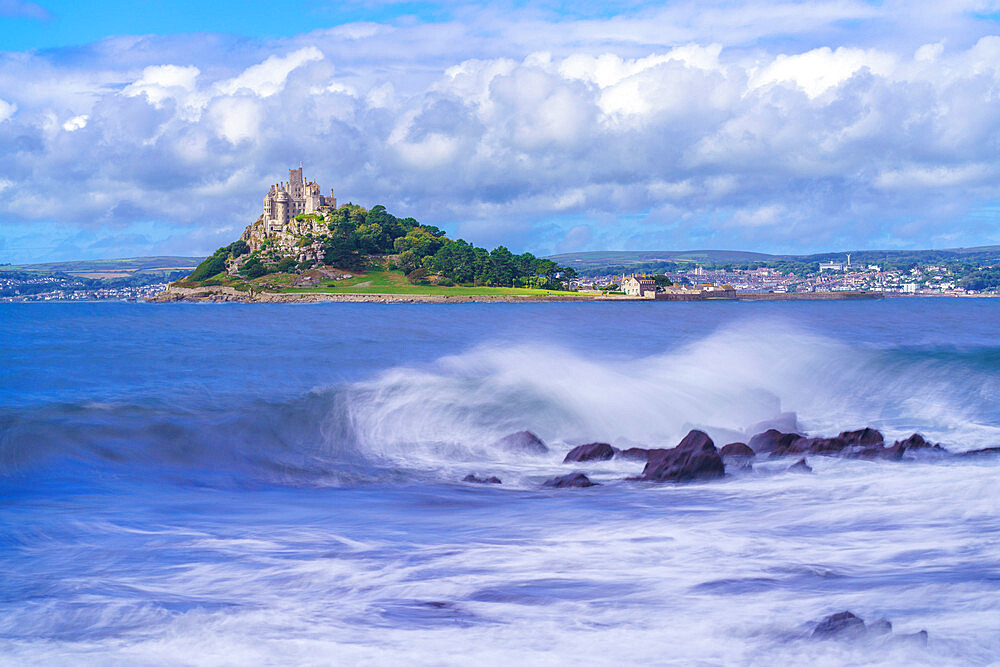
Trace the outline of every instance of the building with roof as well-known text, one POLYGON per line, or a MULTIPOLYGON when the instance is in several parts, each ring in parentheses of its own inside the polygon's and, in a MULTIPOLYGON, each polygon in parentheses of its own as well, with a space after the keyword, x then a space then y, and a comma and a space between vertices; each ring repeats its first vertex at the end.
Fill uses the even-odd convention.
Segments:
POLYGON ((653 279, 644 277, 638 277, 634 276, 623 277, 621 288, 624 293, 631 296, 654 299, 656 298, 656 284, 653 279))

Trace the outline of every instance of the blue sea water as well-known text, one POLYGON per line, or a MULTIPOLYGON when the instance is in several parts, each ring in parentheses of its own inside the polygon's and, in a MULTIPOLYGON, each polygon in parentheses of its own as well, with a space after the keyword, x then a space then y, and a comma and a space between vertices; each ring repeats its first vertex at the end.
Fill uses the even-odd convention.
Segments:
POLYGON ((890 440, 918 432, 956 452, 1000 445, 1000 302, 987 299, 896 299, 883 301, 788 303, 160 305, 118 304, 0 304, 0 664, 498 664, 996 664, 1000 649, 1000 457, 931 457, 897 463, 809 457, 813 475, 784 472, 790 461, 767 461, 712 483, 652 486, 622 480, 642 470, 637 462, 560 463, 571 446, 597 440, 620 445, 673 446, 691 427, 706 430, 718 444, 742 440, 771 424, 819 435, 874 425, 890 440), (890 619, 895 635, 863 641, 814 641, 808 636, 815 621, 846 608, 867 620, 890 619), (493 448, 496 438, 523 428, 537 433, 553 451, 541 456, 493 448), (542 489, 544 479, 581 469, 602 485, 586 489, 542 489), (502 477, 499 487, 461 483, 467 473, 502 477), (926 629, 927 645, 901 636, 926 629))

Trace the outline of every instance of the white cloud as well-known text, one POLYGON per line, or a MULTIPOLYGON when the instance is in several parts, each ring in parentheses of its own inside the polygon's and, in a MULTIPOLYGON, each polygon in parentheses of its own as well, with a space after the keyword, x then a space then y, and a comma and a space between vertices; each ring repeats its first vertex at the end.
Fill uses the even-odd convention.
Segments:
POLYGON ((916 61, 932 63, 940 57, 944 50, 944 45, 941 41, 936 43, 924 44, 917 49, 914 55, 916 61))
POLYGON ((248 91, 261 97, 268 97, 277 93, 283 89, 289 75, 295 70, 307 63, 324 59, 323 53, 315 46, 309 46, 295 51, 284 56, 270 56, 264 62, 250 67, 234 78, 218 83, 216 87, 220 93, 231 95, 241 91, 248 91))
POLYGON ((178 66, 168 65, 151 66, 144 68, 142 76, 137 80, 124 88, 122 93, 127 96, 134 96, 145 95, 151 104, 160 108, 166 99, 187 96, 194 92, 197 79, 201 72, 196 66, 178 66))
POLYGON ((62 126, 65 131, 70 132, 85 128, 86 127, 89 117, 88 115, 78 115, 66 121, 62 126))
POLYGON ((0 98, 0 123, 12 117, 17 110, 17 104, 9 103, 0 98))
POLYGON ((792 55, 781 54, 751 77, 751 88, 757 88, 774 82, 791 82, 802 88, 809 97, 815 97, 846 80, 865 67, 876 75, 886 76, 892 73, 896 60, 894 56, 874 50, 840 47, 833 51, 827 46, 804 53, 792 55))
POLYGON ((247 139, 257 139, 259 135, 261 124, 264 118, 264 113, 258 101, 248 97, 224 97, 216 100, 211 104, 207 112, 207 117, 220 137, 224 138, 234 145, 247 139))

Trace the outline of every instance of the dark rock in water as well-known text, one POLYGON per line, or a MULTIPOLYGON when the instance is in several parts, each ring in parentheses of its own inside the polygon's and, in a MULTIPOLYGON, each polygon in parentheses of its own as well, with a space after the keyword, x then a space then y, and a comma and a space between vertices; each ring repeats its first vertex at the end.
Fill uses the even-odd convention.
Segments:
POLYGON ((795 463, 787 468, 786 472, 808 473, 812 473, 813 469, 808 465, 805 458, 801 458, 795 463))
POLYGON ((803 437, 795 433, 783 433, 774 429, 769 429, 766 431, 753 436, 748 443, 749 447, 756 453, 765 453, 778 452, 785 453, 791 443, 803 437))
POLYGON ((616 451, 610 444, 604 443, 592 443, 574 447, 564 458, 563 463, 578 462, 597 460, 608 460, 614 457, 616 451))
POLYGON ((493 447, 514 451, 541 454, 548 453, 549 449, 541 439, 529 431, 525 430, 507 435, 493 443, 493 447))
POLYGON ((755 457, 754 451, 744 443, 737 442, 727 444, 721 448, 720 453, 727 471, 735 470, 744 472, 753 471, 752 462, 755 457))
POLYGON ((463 482, 485 484, 502 484, 501 479, 495 476, 480 478, 470 472, 463 480, 463 482))
POLYGON ((849 446, 859 446, 866 447, 879 446, 884 443, 884 437, 878 430, 868 427, 854 431, 846 431, 839 434, 838 439, 846 441, 849 446))
POLYGON ((849 611, 844 611, 826 617, 818 623, 812 633, 812 637, 816 639, 868 639, 891 636, 891 641, 910 643, 922 646, 926 646, 928 635, 926 631, 922 630, 916 633, 901 635, 892 635, 892 624, 886 619, 880 619, 868 625, 860 618, 849 611))
POLYGON ((542 486, 558 488, 577 487, 581 488, 595 486, 600 484, 592 482, 587 476, 582 473, 573 473, 555 478, 546 481, 542 486))
POLYGON ((724 445, 721 449, 719 454, 724 458, 730 457, 755 458, 755 451, 743 443, 736 442, 724 445))
POLYGON ((629 449, 620 450, 615 456, 628 460, 647 461, 652 452, 662 452, 667 450, 661 449, 649 449, 638 447, 627 448, 629 449))
POLYGON ((924 437, 919 434, 913 434, 904 440, 895 442, 891 447, 875 448, 866 449, 859 453, 859 457, 864 458, 882 458, 890 460, 900 460, 907 452, 923 450, 941 452, 946 452, 940 445, 928 442, 924 437))
POLYGON ((812 638, 854 638, 862 636, 866 633, 866 627, 863 620, 849 611, 843 611, 826 617, 816 626, 812 634, 812 638))
POLYGON ((675 448, 666 450, 651 450, 640 480, 663 482, 667 481, 682 482, 723 477, 725 472, 723 462, 710 437, 702 431, 692 429, 675 448))
POLYGON ((1000 447, 990 447, 981 449, 962 452, 958 453, 957 456, 968 457, 972 457, 992 455, 1000 455, 1000 447))
POLYGON ((901 447, 904 451, 909 450, 932 448, 936 446, 929 442, 920 434, 915 433, 902 441, 897 441, 893 446, 901 447))

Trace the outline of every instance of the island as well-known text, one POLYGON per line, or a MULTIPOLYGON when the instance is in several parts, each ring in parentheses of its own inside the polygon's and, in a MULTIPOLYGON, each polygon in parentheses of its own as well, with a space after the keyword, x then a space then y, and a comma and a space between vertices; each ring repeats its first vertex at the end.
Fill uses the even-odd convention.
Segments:
MULTIPOLYGON (((317 182, 304 179, 302 166, 289 170, 288 181, 271 185, 264 197, 260 218, 247 226, 239 238, 206 258, 189 275, 173 282, 149 300, 155 302, 186 301, 291 302, 348 301, 404 302, 537 301, 685 301, 745 298, 728 285, 678 285, 664 275, 622 275, 617 282, 582 290, 576 269, 529 253, 515 254, 502 245, 490 250, 447 236, 443 230, 410 217, 398 218, 380 204, 367 209, 354 203, 338 204, 333 192, 324 196, 317 182)), ((831 294, 754 295, 750 298, 865 298, 875 296, 862 291, 831 294)))

